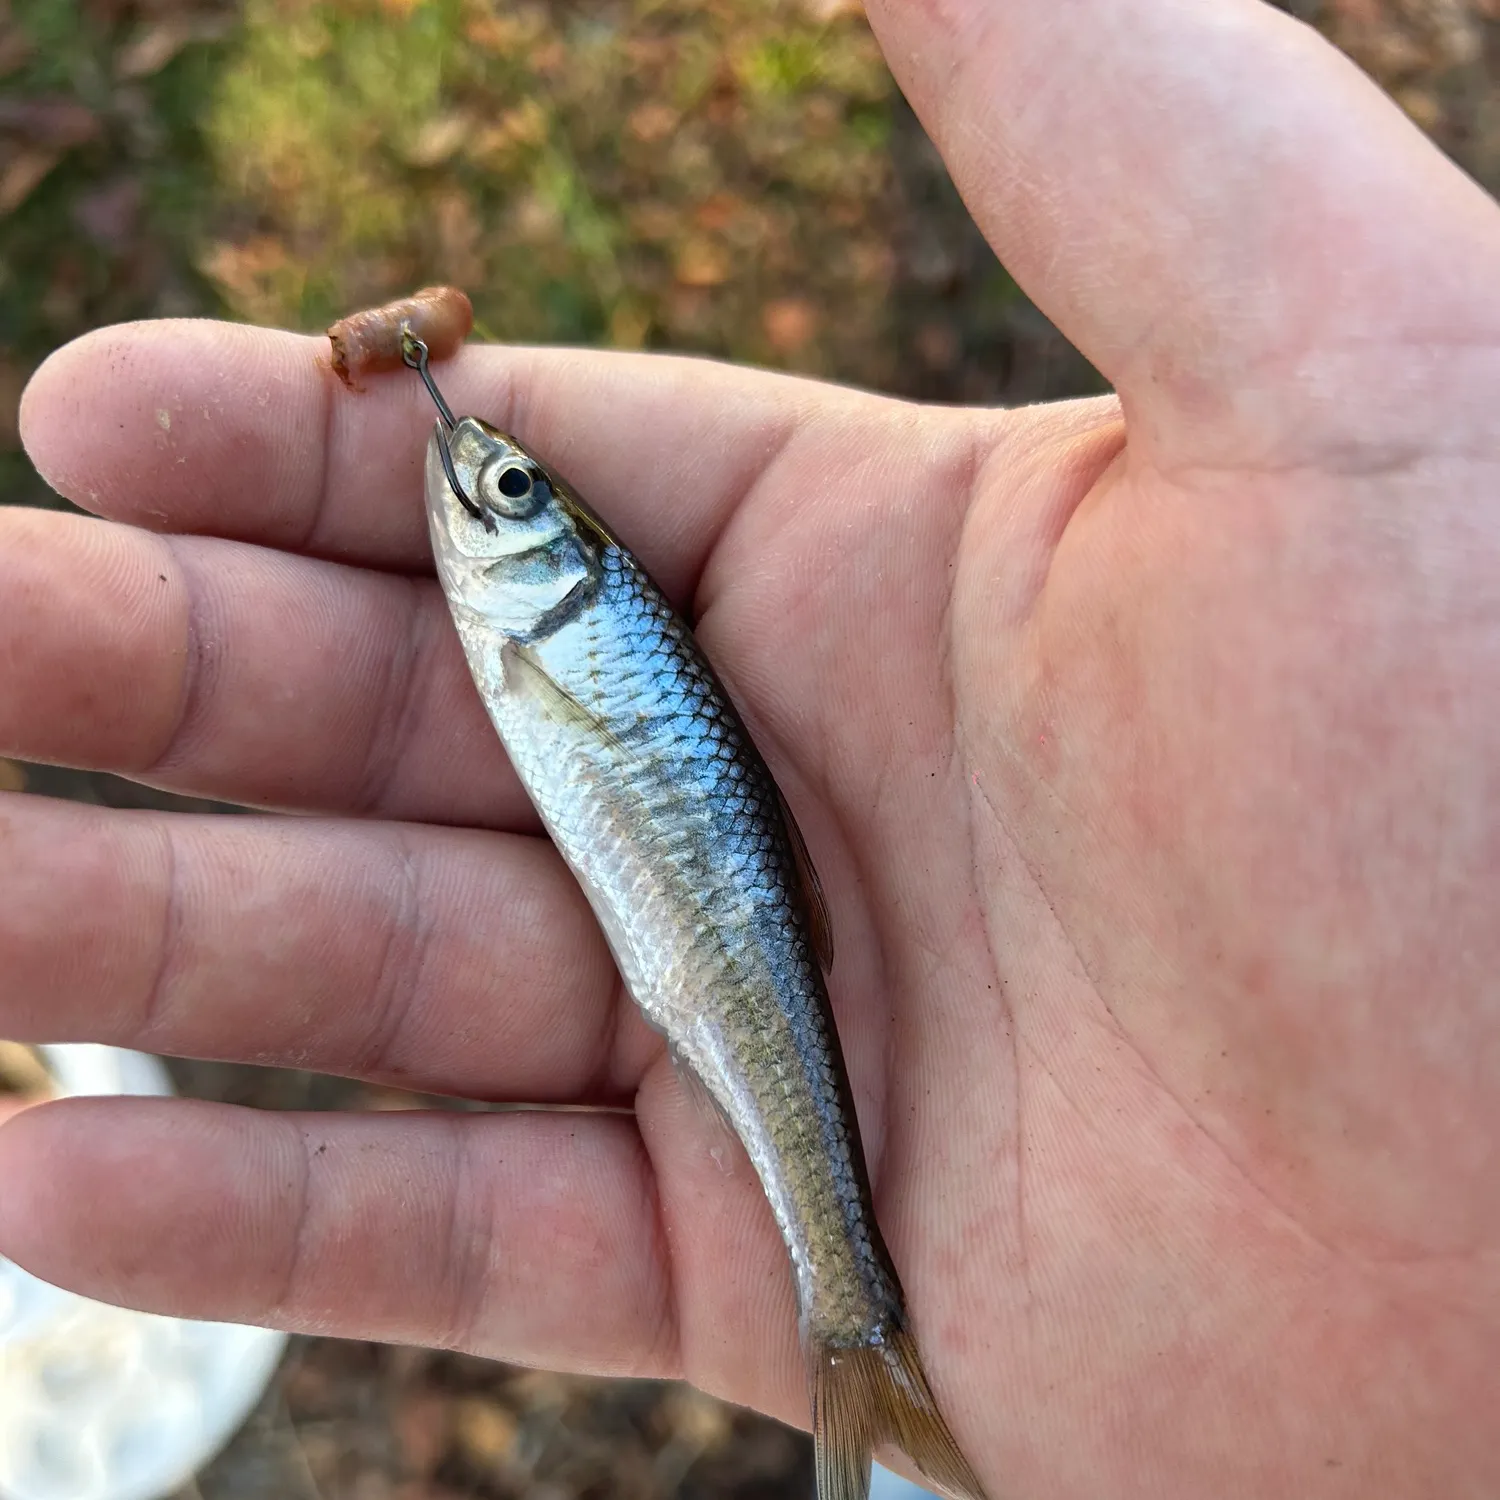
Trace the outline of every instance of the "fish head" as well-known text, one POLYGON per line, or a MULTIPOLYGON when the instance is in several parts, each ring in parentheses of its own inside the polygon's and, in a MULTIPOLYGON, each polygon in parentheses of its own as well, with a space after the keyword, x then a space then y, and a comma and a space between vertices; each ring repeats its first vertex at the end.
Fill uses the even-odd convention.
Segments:
POLYGON ((457 421, 451 431, 436 423, 426 454, 425 489, 430 532, 438 573, 451 604, 461 606, 507 634, 524 637, 598 571, 597 540, 570 491, 513 438, 472 415, 457 421))

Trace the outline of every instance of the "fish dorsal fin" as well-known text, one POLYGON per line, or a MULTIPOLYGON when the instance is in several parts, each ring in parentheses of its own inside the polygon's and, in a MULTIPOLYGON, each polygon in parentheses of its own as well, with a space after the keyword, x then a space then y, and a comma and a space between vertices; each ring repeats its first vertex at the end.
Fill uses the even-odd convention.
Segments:
POLYGON ((788 835, 794 862, 805 900, 814 952, 824 973, 831 972, 834 952, 832 927, 823 887, 811 858, 805 839, 785 797, 778 788, 777 793, 788 835))
POLYGON ((597 736, 605 743, 618 750, 624 749, 605 721, 554 680, 529 646, 507 639, 500 653, 505 684, 509 691, 532 698, 552 720, 597 736))

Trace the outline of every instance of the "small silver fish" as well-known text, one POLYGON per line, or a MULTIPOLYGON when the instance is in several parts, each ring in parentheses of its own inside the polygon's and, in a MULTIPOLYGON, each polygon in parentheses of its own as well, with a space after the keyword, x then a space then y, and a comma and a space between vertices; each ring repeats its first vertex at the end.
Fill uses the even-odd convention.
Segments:
POLYGON ((790 1252, 809 1371, 819 1500, 865 1500, 874 1445, 897 1444, 930 1480, 969 1500, 983 1500, 980 1486, 941 1418, 924 1374, 897 1280, 874 1217, 857 1123, 821 970, 831 959, 826 912, 804 843, 762 759, 692 634, 631 555, 567 486, 513 439, 473 416, 455 420, 433 383, 419 342, 413 339, 407 362, 419 369, 442 414, 428 445, 424 485, 436 565, 475 683, 515 768, 597 916, 627 987, 649 1022, 666 1035, 679 1065, 706 1089, 746 1146, 790 1252))

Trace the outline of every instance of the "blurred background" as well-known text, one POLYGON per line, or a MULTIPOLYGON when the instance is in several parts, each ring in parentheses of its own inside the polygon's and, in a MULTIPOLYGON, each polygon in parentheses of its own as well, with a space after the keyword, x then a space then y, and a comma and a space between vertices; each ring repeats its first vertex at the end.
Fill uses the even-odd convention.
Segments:
MULTIPOLYGON (((1017 403, 1100 390, 1101 380, 1026 300, 977 235, 931 146, 897 93, 855 0, 241 0, 0 0, 0 503, 58 504, 21 455, 15 413, 27 376, 50 350, 98 324, 143 316, 214 315, 316 331, 341 314, 441 280, 471 292, 480 338, 685 350, 778 366, 930 400, 1017 403)), ((296 1340, 259 1412, 186 1493, 210 1500, 457 1500, 775 1496, 812 1493, 806 1439, 680 1387, 567 1379, 445 1354, 325 1340, 296 1340)), ((1312 0, 1288 4, 1369 69, 1421 127, 1493 192, 1500 183, 1500 0, 1312 0)), ((269 1108, 403 1108, 439 1102, 286 1071, 172 1063, 181 1091, 269 1108)), ((123 806, 209 807, 117 781, 0 760, 0 787, 123 806)))

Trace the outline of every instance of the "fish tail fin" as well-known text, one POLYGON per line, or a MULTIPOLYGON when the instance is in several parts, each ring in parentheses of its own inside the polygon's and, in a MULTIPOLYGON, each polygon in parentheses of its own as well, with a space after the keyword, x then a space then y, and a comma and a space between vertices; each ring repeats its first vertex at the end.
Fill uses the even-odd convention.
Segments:
POLYGON ((811 1348, 812 1406, 818 1500, 868 1500, 873 1449, 885 1440, 900 1448, 928 1481, 960 1500, 985 1500, 984 1492, 938 1410, 911 1333, 899 1329, 878 1345, 841 1348, 814 1341, 811 1348))

